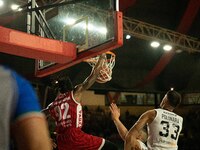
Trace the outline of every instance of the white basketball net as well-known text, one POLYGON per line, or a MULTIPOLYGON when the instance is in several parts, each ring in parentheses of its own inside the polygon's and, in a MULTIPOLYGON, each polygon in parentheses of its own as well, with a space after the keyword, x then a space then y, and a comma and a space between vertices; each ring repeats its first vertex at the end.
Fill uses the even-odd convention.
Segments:
MULTIPOLYGON (((104 83, 110 81, 112 78, 112 70, 115 64, 115 54, 113 53, 106 53, 106 60, 102 66, 103 66, 101 70, 100 71, 100 75, 98 76, 96 81, 100 83, 104 83)), ((97 56, 86 60, 87 63, 92 67, 94 67, 98 61, 99 60, 99 56, 97 56)))

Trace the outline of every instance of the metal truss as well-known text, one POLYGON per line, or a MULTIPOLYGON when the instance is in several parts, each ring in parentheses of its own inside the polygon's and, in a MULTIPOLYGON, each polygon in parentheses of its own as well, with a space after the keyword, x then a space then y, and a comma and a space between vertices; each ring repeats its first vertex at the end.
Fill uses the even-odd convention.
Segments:
MULTIPOLYGON (((198 38, 196 38, 183 34, 164 28, 147 23, 131 18, 123 16, 123 29, 124 33, 126 33, 138 38, 148 40, 156 40, 164 44, 168 44, 172 45, 175 49, 176 50, 184 50, 190 52, 190 53, 195 52, 200 52, 200 42, 198 38)), ((90 6, 84 5, 84 8, 81 3, 76 6, 78 6, 80 5, 79 9, 86 9, 95 12, 97 8, 90 6)), ((107 15, 112 12, 102 10, 98 10, 99 17, 104 18, 106 17, 103 15, 107 14, 107 15)), ((58 5, 59 6, 64 4, 66 3, 56 3, 55 6, 52 5, 52 7, 55 7, 58 5)), ((28 0, 31 1, 36 1, 34 0, 28 0)), ((35 9, 39 9, 41 8, 37 8, 35 9)), ((63 1, 61 0, 60 0, 61 2, 63 1)))
MULTIPOLYGON (((123 19, 123 29, 124 33, 126 33, 141 39, 150 40, 156 40, 162 43, 172 45, 175 49, 176 50, 184 50, 190 52, 200 52, 200 41, 196 38, 183 34, 164 28, 150 24, 134 19, 127 17, 124 16, 123 19)), ((80 9, 86 9, 96 12, 96 8, 90 6, 84 5, 83 7, 80 3, 80 9)), ((100 16, 104 18, 103 15, 112 13, 104 10, 98 10, 98 14, 102 14, 98 16, 100 16)))
POLYGON ((175 47, 175 50, 185 50, 191 53, 192 52, 200 52, 200 41, 196 38, 170 30, 153 25, 140 21, 127 17, 123 17, 123 27, 124 33, 126 33, 136 37, 139 38, 147 40, 156 40, 162 43, 169 44, 175 47))

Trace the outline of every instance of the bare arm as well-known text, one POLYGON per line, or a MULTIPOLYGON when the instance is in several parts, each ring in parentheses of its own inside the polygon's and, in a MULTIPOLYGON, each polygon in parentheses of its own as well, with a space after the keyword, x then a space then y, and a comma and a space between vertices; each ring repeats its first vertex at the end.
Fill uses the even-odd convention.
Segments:
POLYGON ((109 106, 111 113, 112 117, 112 121, 113 120, 116 127, 120 136, 124 141, 125 139, 125 137, 128 132, 127 128, 126 128, 120 120, 119 118, 120 116, 120 110, 117 106, 116 104, 112 103, 110 107, 109 106))
POLYGON ((42 115, 41 114, 39 115, 38 116, 33 114, 32 116, 28 116, 19 121, 12 127, 13 135, 14 138, 16 142, 17 148, 17 149, 24 150, 51 150, 51 146, 50 139, 48 131, 48 129, 45 117, 42 115))
POLYGON ((106 58, 106 54, 101 54, 97 63, 93 69, 92 70, 89 76, 85 79, 83 83, 76 86, 74 91, 74 95, 76 100, 79 99, 83 91, 84 91, 90 88, 95 82, 98 76, 102 66, 106 58))
POLYGON ((139 134, 139 133, 145 125, 151 123, 155 117, 156 113, 155 110, 151 110, 149 111, 148 111, 141 115, 139 119, 138 120, 128 132, 127 137, 126 135, 125 141, 124 150, 135 150, 140 149, 137 146, 137 138, 139 134))

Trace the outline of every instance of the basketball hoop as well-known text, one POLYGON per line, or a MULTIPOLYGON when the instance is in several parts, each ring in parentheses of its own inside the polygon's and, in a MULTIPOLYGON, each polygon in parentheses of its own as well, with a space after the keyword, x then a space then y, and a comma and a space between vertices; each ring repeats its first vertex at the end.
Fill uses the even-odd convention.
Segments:
MULTIPOLYGON (((98 76, 96 81, 99 83, 104 83, 110 81, 112 78, 112 70, 115 64, 115 54, 112 52, 108 51, 107 53, 106 51, 106 59, 103 65, 102 64, 102 69, 100 71, 100 75, 98 76)), ((86 62, 92 67, 94 67, 98 61, 99 59, 99 54, 98 56, 90 58, 84 61, 86 62)))

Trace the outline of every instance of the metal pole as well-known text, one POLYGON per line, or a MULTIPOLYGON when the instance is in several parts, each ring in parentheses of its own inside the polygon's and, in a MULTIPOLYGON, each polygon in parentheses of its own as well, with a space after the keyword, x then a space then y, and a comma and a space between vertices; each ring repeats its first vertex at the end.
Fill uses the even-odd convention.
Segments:
MULTIPOLYGON (((31 14, 31 33, 34 34, 35 34, 35 15, 36 15, 35 11, 32 11, 31 14)), ((31 0, 31 9, 34 9, 36 6, 36 1, 35 0, 31 0)))
MULTIPOLYGON (((27 12, 27 33, 29 33, 30 35, 31 31, 31 17, 30 12, 27 12)), ((27 4, 31 3, 31 0, 26 1, 29 3, 27 4)), ((31 7, 29 5, 27 7, 31 7)), ((27 8, 27 9, 28 9, 29 8, 27 8)))

